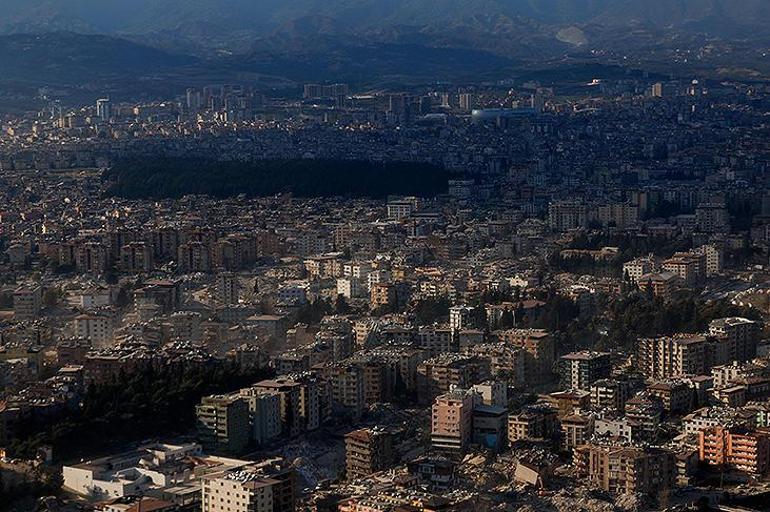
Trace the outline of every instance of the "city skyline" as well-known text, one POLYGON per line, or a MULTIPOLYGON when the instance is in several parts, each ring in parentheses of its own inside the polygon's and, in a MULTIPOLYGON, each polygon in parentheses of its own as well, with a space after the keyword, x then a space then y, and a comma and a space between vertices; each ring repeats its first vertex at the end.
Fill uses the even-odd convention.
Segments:
POLYGON ((766 7, 763 1, 509 0, 289 0, 140 0, 0 0, 0 297, 0 512, 525 512, 766 511, 770 483, 770 87, 766 7))

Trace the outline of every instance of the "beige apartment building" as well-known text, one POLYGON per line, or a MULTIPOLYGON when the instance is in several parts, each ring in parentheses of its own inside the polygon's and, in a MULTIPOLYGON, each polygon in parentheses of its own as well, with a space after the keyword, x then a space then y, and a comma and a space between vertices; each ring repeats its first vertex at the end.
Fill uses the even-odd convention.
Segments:
POLYGON ((676 458, 673 452, 660 448, 645 448, 589 445, 585 445, 574 450, 574 461, 578 473, 586 477, 590 486, 617 494, 642 494, 657 496, 660 492, 673 486, 676 475, 676 458))
POLYGON ((497 337, 502 341, 514 347, 524 349, 527 354, 525 361, 526 378, 529 383, 539 384, 547 380, 552 371, 555 361, 556 355, 555 340, 549 331, 538 329, 510 329, 496 333, 497 337))
POLYGON ((480 396, 470 390, 456 389, 436 398, 432 408, 432 432, 431 439, 433 447, 437 450, 460 453, 464 452, 471 440, 473 429, 473 410, 476 404, 481 402, 480 396))
POLYGON ((394 462, 393 434, 384 428, 375 427, 356 430, 345 435, 347 479, 352 480, 365 477, 388 468, 394 462))
POLYGON ((14 292, 13 299, 14 317, 19 320, 25 320, 34 319, 39 316, 42 305, 42 290, 40 286, 34 283, 19 286, 14 292))
POLYGON ((638 340, 637 355, 637 367, 644 375, 650 378, 659 379, 687 375, 701 375, 707 372, 707 340, 705 336, 690 334, 675 334, 677 335, 642 339, 638 340))
POLYGON ((204 477, 202 481, 202 512, 292 512, 296 509, 295 502, 297 488, 295 470, 281 459, 273 459, 256 464, 204 477))

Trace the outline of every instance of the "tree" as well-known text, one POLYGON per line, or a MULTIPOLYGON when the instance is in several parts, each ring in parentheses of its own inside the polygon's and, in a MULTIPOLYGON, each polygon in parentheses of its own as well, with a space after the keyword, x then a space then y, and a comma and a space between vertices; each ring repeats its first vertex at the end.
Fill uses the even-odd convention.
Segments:
POLYGON ((684 291, 665 301, 661 298, 639 293, 614 301, 608 309, 608 335, 607 346, 628 346, 639 338, 668 335, 680 332, 695 333, 704 331, 713 319, 735 316, 741 316, 751 319, 759 319, 759 313, 752 309, 733 305, 728 300, 714 301, 702 301, 692 292, 684 291))
POLYGON ((505 309, 502 314, 501 319, 501 329, 510 329, 514 327, 515 323, 515 319, 513 311, 509 309, 505 309))
POLYGON ((448 319, 449 315, 450 303, 449 299, 445 297, 429 298, 421 300, 415 304, 414 312, 417 322, 421 325, 429 325, 442 320, 448 319))
POLYGON ((42 302, 43 306, 47 308, 51 308, 55 307, 58 303, 59 299, 63 296, 63 292, 60 288, 54 287, 46 290, 43 294, 42 298, 42 302))
POLYGON ((332 306, 325 300, 320 299, 310 303, 310 302, 304 305, 299 311, 297 315, 297 322, 309 325, 317 324, 326 316, 332 314, 333 310, 332 306))
POLYGON ((116 299, 116 307, 123 308, 129 304, 129 298, 127 290, 123 287, 121 287, 118 292, 116 299))
POLYGON ((163 158, 147 160, 132 159, 118 162, 109 169, 104 177, 111 182, 109 193, 131 198, 181 197, 188 194, 205 194, 217 197, 232 197, 242 194, 252 197, 271 196, 282 193, 291 193, 298 197, 322 197, 335 196, 385 198, 390 195, 431 196, 446 192, 447 179, 452 175, 446 170, 428 163, 402 162, 374 162, 350 160, 262 160, 254 162, 224 162, 208 159, 163 158))
POLYGON ((179 366, 154 368, 150 364, 131 373, 120 373, 111 382, 90 385, 84 396, 82 408, 78 411, 54 418, 25 420, 16 427, 6 448, 13 457, 33 458, 41 445, 52 445, 57 458, 68 458, 79 455, 84 451, 98 451, 115 442, 128 443, 148 438, 185 433, 195 426, 195 406, 203 396, 230 392, 252 384, 256 381, 272 376, 269 371, 257 369, 242 370, 232 363, 220 362, 211 366, 179 366))
POLYGON ((344 295, 339 294, 335 302, 335 313, 339 315, 345 315, 350 313, 351 309, 344 295))
POLYGON ((114 268, 110 268, 105 272, 104 276, 105 282, 110 285, 114 285, 118 283, 118 276, 114 268))
POLYGON ((13 308, 13 294, 3 290, 0 294, 0 309, 8 310, 13 308))
POLYGON ((649 302, 654 302, 655 298, 654 287, 651 279, 647 282, 645 290, 646 297, 649 302))

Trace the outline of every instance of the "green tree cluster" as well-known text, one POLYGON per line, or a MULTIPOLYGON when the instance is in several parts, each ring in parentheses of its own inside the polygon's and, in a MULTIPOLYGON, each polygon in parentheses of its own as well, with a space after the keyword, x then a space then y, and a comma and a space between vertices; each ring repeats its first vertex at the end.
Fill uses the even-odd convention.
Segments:
POLYGON ((245 373, 231 363, 218 363, 208 366, 175 366, 158 369, 149 366, 129 375, 121 374, 108 383, 90 386, 86 392, 82 406, 78 411, 54 420, 27 421, 16 430, 16 436, 8 445, 8 453, 15 457, 33 458, 40 446, 51 445, 56 459, 65 460, 84 454, 92 455, 102 450, 119 449, 129 443, 151 438, 186 433, 195 426, 195 407, 203 396, 234 391, 272 375, 266 370, 251 370, 245 373))
POLYGON ((668 301, 640 294, 635 294, 613 302, 609 305, 607 337, 603 342, 604 348, 621 347, 631 349, 637 338, 649 337, 679 333, 696 333, 705 331, 712 320, 733 316, 740 316, 755 320, 761 320, 761 315, 755 310, 734 305, 727 300, 713 301, 701 301, 693 292, 684 292, 668 301))
POLYGON ((429 325, 438 322, 448 321, 449 317, 449 310, 451 306, 450 300, 446 297, 439 297, 437 298, 428 298, 420 300, 414 305, 413 312, 415 318, 419 325, 429 325))
POLYGON ((425 163, 405 162, 378 162, 347 160, 261 160, 249 162, 225 162, 176 158, 165 158, 149 160, 127 160, 117 163, 103 176, 110 184, 108 192, 113 195, 129 198, 178 198, 190 194, 218 197, 233 197, 243 194, 252 197, 262 197, 285 193, 290 193, 298 197, 357 197, 384 198, 390 195, 432 196, 446 192, 449 173, 442 168, 425 163))

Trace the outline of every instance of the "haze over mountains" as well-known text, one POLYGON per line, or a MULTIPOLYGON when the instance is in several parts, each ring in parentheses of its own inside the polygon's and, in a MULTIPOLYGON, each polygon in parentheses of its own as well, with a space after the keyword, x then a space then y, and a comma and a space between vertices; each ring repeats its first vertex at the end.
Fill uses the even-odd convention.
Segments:
POLYGON ((20 80, 30 84, 70 81, 71 77, 118 80, 124 76, 149 76, 157 82, 157 74, 164 72, 178 77, 199 76, 214 72, 225 75, 251 73, 298 81, 330 79, 360 81, 410 77, 424 79, 451 79, 466 76, 503 77, 523 64, 585 59, 605 63, 635 65, 644 60, 670 60, 681 49, 690 56, 716 41, 727 44, 698 58, 714 59, 731 52, 725 61, 754 73, 763 63, 761 41, 770 40, 770 3, 766 0, 0 0, 0 57, 4 66, 2 80, 20 80))
POLYGON ((150 34, 164 32, 183 37, 208 36, 224 40, 248 34, 258 37, 267 36, 298 19, 317 19, 313 25, 335 32, 368 33, 411 28, 456 30, 463 27, 493 32, 511 24, 534 31, 552 29, 575 24, 611 27, 637 25, 698 31, 718 36, 750 36, 758 30, 767 31, 770 18, 770 4, 765 0, 0 0, 3 15, 0 19, 0 32, 70 31, 109 34, 150 34))

